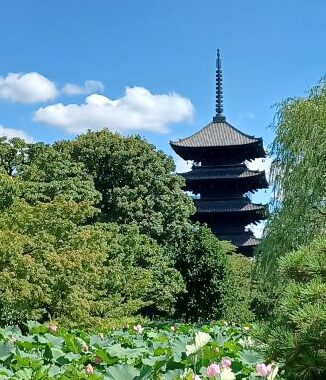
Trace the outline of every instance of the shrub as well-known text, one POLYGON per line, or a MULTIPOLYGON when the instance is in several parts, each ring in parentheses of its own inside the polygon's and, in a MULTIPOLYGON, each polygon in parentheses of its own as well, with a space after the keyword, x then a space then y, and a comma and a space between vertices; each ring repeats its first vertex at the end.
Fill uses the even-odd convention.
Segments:
POLYGON ((225 311, 224 316, 226 320, 238 322, 246 322, 254 320, 254 315, 251 309, 253 293, 252 284, 252 276, 253 262, 248 258, 239 254, 228 255, 229 270, 230 272, 228 278, 227 287, 224 298, 225 311))
POLYGON ((224 298, 227 291, 227 287, 229 272, 228 260, 226 254, 234 251, 234 247, 230 243, 223 241, 219 241, 207 227, 195 225, 189 234, 188 245, 182 254, 177 258, 176 267, 182 274, 186 287, 186 292, 178 298, 177 306, 177 315, 194 321, 220 318, 224 313, 225 309, 224 298))

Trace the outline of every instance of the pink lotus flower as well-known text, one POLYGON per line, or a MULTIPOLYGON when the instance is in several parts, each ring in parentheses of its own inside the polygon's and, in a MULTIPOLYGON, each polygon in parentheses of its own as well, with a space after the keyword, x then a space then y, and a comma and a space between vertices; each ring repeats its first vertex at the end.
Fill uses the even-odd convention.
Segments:
POLYGON ((221 365, 223 368, 227 368, 231 367, 232 361, 228 358, 223 358, 221 361, 221 365))
POLYGON ((134 330, 139 334, 141 334, 143 332, 144 328, 139 324, 134 326, 134 330))
POLYGON ((267 366, 263 363, 256 365, 256 371, 258 376, 262 377, 266 377, 270 375, 272 371, 272 367, 271 364, 267 365, 267 366))
POLYGON ((206 370, 206 375, 210 378, 212 378, 218 376, 220 373, 221 372, 219 364, 213 363, 209 365, 206 370))
POLYGON ((199 376, 198 375, 194 375, 192 378, 192 380, 201 380, 199 376))
POLYGON ((85 368, 85 372, 89 375, 93 374, 94 372, 93 366, 89 363, 85 368))
POLYGON ((51 324, 51 326, 50 324, 48 328, 49 330, 49 331, 53 333, 54 332, 56 332, 58 328, 57 325, 53 324, 51 324))

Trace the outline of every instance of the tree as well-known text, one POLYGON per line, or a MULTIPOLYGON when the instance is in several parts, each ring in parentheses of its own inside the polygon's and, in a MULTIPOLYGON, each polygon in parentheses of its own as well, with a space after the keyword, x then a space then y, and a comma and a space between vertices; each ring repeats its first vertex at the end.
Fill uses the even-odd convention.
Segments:
POLYGON ((13 176, 24 162, 25 162, 27 158, 26 151, 29 145, 23 139, 16 137, 9 139, 5 136, 0 138, 0 166, 8 175, 13 176))
POLYGON ((227 285, 230 279, 230 274, 228 260, 226 254, 234 252, 235 247, 231 243, 223 241, 219 241, 207 227, 198 225, 194 225, 188 237, 188 244, 176 260, 176 267, 181 273, 184 279, 187 292, 179 296, 176 307, 178 316, 194 321, 221 318, 224 314, 226 309, 227 285))
POLYGON ((275 197, 273 204, 273 211, 271 219, 267 222, 266 235, 260 246, 260 271, 266 274, 270 277, 274 276, 278 258, 297 248, 302 244, 306 244, 317 236, 325 233, 326 229, 326 98, 326 83, 323 79, 319 85, 313 88, 305 98, 296 98, 288 99, 279 104, 277 113, 274 122, 274 126, 276 134, 272 147, 271 153, 275 158, 272 170, 275 197))
POLYGON ((86 201, 95 204, 101 201, 101 195, 95 188, 93 179, 86 171, 84 165, 80 162, 74 161, 67 153, 58 151, 50 145, 39 143, 34 144, 30 144, 26 153, 26 159, 24 163, 20 165, 17 174, 22 183, 22 197, 30 203, 35 205, 35 202, 47 202, 52 200, 57 196, 69 200, 73 200, 77 202, 86 201))
POLYGON ((16 199, 0 213, 0 320, 5 324, 20 323, 30 319, 45 321, 53 318, 63 322, 67 325, 90 326, 103 323, 109 317, 118 317, 138 314, 145 308, 153 313, 172 313, 176 296, 184 289, 181 275, 173 266, 172 262, 154 240, 140 233, 136 226, 120 226, 110 223, 88 225, 87 221, 93 218, 97 211, 89 202, 76 202, 57 197, 53 201, 31 205, 23 200, 16 199))
POLYGON ((102 199, 99 205, 102 215, 102 221, 115 222, 122 224, 136 224, 141 232, 153 238, 163 246, 168 245, 170 253, 181 247, 185 231, 189 226, 188 218, 195 211, 191 198, 183 193, 182 188, 184 183, 182 178, 171 173, 175 170, 173 159, 157 149, 139 137, 135 136, 127 137, 112 133, 105 129, 98 132, 89 132, 73 141, 63 141, 53 145, 59 152, 67 152, 77 162, 81 162, 94 180, 95 188, 102 194, 102 199))
POLYGON ((282 289, 282 297, 279 297, 276 307, 275 320, 267 324, 263 331, 262 338, 267 344, 266 348, 271 359, 285 362, 286 379, 292 380, 322 380, 326 378, 326 259, 326 238, 322 237, 314 240, 309 244, 301 247, 280 259, 279 266, 279 275, 284 285, 282 289))

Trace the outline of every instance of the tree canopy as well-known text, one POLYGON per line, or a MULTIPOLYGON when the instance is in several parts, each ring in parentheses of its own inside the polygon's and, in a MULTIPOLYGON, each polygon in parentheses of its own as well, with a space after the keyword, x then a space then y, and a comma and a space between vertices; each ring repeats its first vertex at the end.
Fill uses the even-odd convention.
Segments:
POLYGON ((192 224, 190 218, 195 209, 191 198, 182 191, 184 180, 176 174, 173 160, 138 136, 125 137, 103 130, 82 135, 71 141, 61 141, 54 144, 35 143, 30 145, 19 139, 0 139, 0 319, 4 323, 18 323, 31 319, 43 321, 53 318, 72 325, 90 325, 103 322, 106 318, 135 315, 173 315, 177 306, 177 315, 188 315, 191 309, 196 317, 205 318, 222 315, 228 268, 226 253, 234 250, 230 244, 218 241, 209 229, 192 224))
POLYGON ((102 199, 99 205, 102 216, 101 220, 129 224, 135 224, 139 227, 141 232, 151 236, 161 244, 169 244, 171 250, 182 241, 185 229, 189 227, 189 217, 195 210, 191 199, 182 192, 183 179, 171 173, 176 169, 172 158, 161 151, 156 150, 154 146, 137 136, 123 137, 118 134, 114 134, 105 129, 98 132, 89 132, 72 141, 62 141, 53 146, 59 151, 69 153, 72 159, 83 164, 88 174, 92 176, 96 189, 101 193, 102 199))
POLYGON ((288 99, 279 104, 274 123, 274 127, 276 135, 272 145, 271 154, 275 157, 272 169, 272 179, 274 183, 274 201, 272 205, 272 216, 267 224, 266 235, 260 247, 262 253, 260 257, 261 266, 264 272, 272 276, 278 257, 311 241, 314 237, 324 234, 326 230, 326 99, 326 84, 324 80, 309 92, 306 97, 288 99))

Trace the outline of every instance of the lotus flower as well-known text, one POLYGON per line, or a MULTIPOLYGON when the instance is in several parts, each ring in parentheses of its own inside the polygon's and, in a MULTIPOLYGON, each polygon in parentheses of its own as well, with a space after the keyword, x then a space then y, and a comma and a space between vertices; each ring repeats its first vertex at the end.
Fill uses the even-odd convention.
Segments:
POLYGON ((192 380, 201 380, 199 376, 198 375, 194 375, 192 378, 192 380))
POLYGON ((144 328, 139 324, 134 326, 134 330, 139 334, 141 334, 143 332, 144 328))
POLYGON ((256 371, 258 376, 262 377, 266 377, 270 375, 272 371, 272 367, 271 364, 267 365, 267 366, 263 363, 256 365, 256 371))
POLYGON ((57 325, 53 324, 50 324, 52 325, 48 325, 50 326, 48 327, 50 332, 52 332, 52 333, 57 331, 57 327, 58 329, 57 325))
POLYGON ((235 375, 231 369, 232 368, 223 368, 220 375, 220 380, 236 380, 236 376, 235 375))
POLYGON ((93 374, 94 372, 93 366, 89 363, 85 368, 85 372, 89 375, 93 374))
POLYGON ((213 363, 209 365, 206 370, 206 375, 210 378, 212 378, 218 376, 220 373, 221 372, 219 364, 213 363))
POLYGON ((231 367, 232 361, 228 358, 223 358, 221 361, 221 366, 225 368, 227 368, 231 367))

